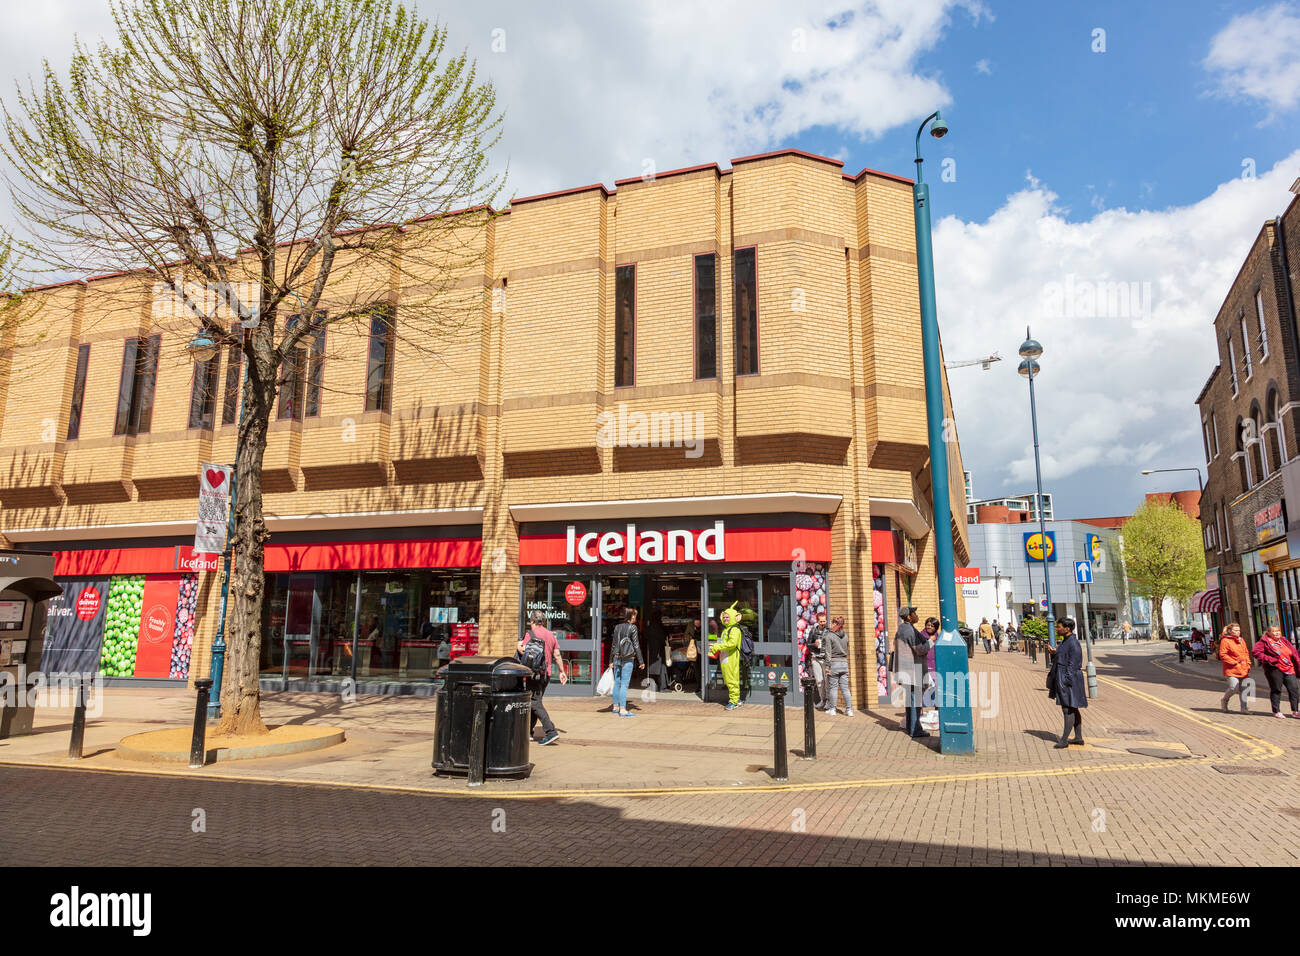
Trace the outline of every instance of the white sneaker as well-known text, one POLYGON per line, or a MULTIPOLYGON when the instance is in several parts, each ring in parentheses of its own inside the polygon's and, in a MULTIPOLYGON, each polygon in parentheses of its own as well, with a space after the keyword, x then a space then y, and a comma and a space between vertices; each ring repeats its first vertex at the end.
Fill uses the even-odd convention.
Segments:
MULTIPOLYGON (((836 711, 834 708, 830 708, 825 711, 826 714, 831 715, 836 715, 836 711)), ((1277 716, 1281 716, 1280 714, 1277 716)))
POLYGON ((845 716, 851 717, 854 716, 854 711, 850 710, 845 711, 845 716))

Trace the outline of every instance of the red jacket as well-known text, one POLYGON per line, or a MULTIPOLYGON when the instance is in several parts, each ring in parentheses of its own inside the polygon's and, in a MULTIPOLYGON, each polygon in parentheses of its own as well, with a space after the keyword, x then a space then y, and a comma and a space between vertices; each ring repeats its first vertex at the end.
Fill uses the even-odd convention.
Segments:
POLYGON ((1262 663, 1268 665, 1276 667, 1284 673, 1295 674, 1300 668, 1296 650, 1284 636, 1275 637, 1265 634, 1255 644, 1252 650, 1253 656, 1262 663))

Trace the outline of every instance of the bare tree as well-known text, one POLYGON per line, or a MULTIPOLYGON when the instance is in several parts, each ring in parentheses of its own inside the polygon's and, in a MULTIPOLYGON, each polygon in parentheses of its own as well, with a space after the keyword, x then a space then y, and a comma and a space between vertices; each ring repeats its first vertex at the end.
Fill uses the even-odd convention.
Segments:
POLYGON ((468 319, 474 304, 452 287, 476 268, 481 276, 486 226, 502 180, 488 174, 488 153, 500 136, 494 91, 465 54, 448 55, 446 30, 387 0, 110 0, 118 36, 93 48, 79 42, 66 79, 49 67, 3 106, 10 192, 41 268, 66 276, 125 271, 181 307, 179 321, 205 330, 219 346, 240 346, 245 368, 236 462, 238 488, 222 733, 262 733, 258 689, 265 545, 261 474, 269 420, 280 383, 323 326, 351 325, 359 336, 376 329, 430 355, 468 319))

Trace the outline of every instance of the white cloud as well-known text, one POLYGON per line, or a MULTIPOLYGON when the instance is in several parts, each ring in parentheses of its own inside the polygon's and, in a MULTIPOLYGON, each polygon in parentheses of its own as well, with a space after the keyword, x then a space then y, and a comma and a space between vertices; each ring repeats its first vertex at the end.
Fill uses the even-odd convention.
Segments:
POLYGON ((1279 4, 1236 16, 1212 39, 1209 52, 1204 61, 1204 67, 1214 75, 1216 93, 1233 98, 1257 99, 1274 111, 1291 110, 1300 100, 1300 10, 1288 3, 1279 4))
POLYGON ((953 12, 979 20, 989 16, 980 4, 963 0, 819 0, 795 6, 776 0, 670 5, 608 4, 585 0, 560 8, 529 3, 459 5, 446 9, 421 1, 423 13, 445 17, 455 44, 465 44, 498 88, 499 102, 509 105, 500 158, 511 163, 511 191, 526 194, 637 175, 648 157, 660 171, 707 162, 727 163, 731 158, 784 145, 815 126, 833 127, 844 135, 869 140, 897 126, 910 124, 952 100, 940 77, 920 71, 916 61, 941 40, 953 12), (492 53, 492 30, 505 30, 506 52, 492 53))
POLYGON ((975 64, 975 72, 982 75, 991 75, 993 71, 990 62, 987 58, 978 60, 975 64))
POLYGON ((1033 178, 983 223, 945 217, 935 228, 937 298, 945 355, 949 362, 1000 351, 1005 360, 986 372, 977 366, 949 372, 966 468, 974 472, 981 497, 1032 489, 1034 469, 1026 382, 1015 372, 1026 325, 1043 344, 1042 377, 1036 383, 1044 482, 1058 482, 1100 466, 1148 467, 1162 454, 1199 452, 1199 422, 1193 402, 1218 359, 1212 322, 1259 229, 1285 206, 1300 158, 1299 150, 1256 179, 1233 179, 1194 204, 1157 211, 1105 210, 1082 222, 1069 222, 1049 188, 1033 178))

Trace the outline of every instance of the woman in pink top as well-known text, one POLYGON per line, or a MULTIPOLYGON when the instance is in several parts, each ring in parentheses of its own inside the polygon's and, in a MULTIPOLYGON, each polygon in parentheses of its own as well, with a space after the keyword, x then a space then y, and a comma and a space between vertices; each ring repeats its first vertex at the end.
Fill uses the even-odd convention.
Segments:
POLYGON ((1263 666, 1270 690, 1270 701, 1274 718, 1281 718, 1281 692, 1285 686, 1291 708, 1290 718, 1300 718, 1300 684, 1297 676, 1300 671, 1300 660, 1295 649, 1283 635, 1279 626, 1274 625, 1269 627, 1264 635, 1253 645, 1252 654, 1263 666))
POLYGON ((937 641, 940 622, 936 617, 928 617, 924 625, 924 636, 932 642, 925 661, 926 700, 926 706, 937 706, 937 670, 935 646, 933 642, 937 641))

